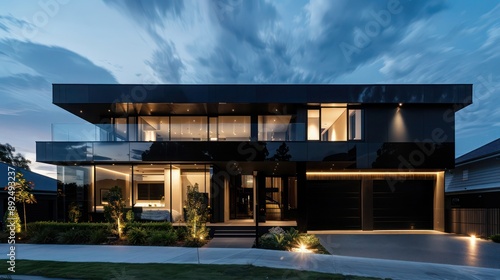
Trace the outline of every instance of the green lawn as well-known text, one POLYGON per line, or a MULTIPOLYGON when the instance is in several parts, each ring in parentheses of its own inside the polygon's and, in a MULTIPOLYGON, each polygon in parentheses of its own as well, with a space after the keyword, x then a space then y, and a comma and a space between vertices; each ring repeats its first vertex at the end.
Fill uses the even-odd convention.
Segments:
MULTIPOLYGON (((64 262, 16 260, 15 274, 24 275, 34 275, 58 278, 101 279, 210 279, 222 280, 229 279, 326 279, 348 279, 352 280, 379 279, 366 277, 348 276, 285 269, 281 269, 257 267, 249 265, 206 265, 184 264, 139 264, 117 263, 80 263, 64 262)), ((4 260, 2 262, 0 274, 8 275, 7 266, 4 260)), ((5 275, 3 279, 9 279, 5 275)))

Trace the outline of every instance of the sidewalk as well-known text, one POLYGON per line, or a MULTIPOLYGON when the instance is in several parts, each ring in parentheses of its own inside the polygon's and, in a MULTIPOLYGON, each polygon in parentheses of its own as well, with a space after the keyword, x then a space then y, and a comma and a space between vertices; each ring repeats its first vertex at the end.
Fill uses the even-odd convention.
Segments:
MULTIPOLYGON (((252 265, 264 267, 286 268, 300 270, 293 274, 298 277, 301 270, 306 270, 330 273, 398 279, 465 279, 483 279, 500 280, 500 269, 482 268, 476 267, 403 261, 341 256, 297 253, 257 249, 211 248, 160 247, 148 246, 116 246, 94 245, 52 245, 18 244, 16 248, 16 260, 42 260, 79 262, 147 263, 198 264, 229 264, 252 265)), ((9 244, 0 244, 0 251, 7 255, 9 244)))

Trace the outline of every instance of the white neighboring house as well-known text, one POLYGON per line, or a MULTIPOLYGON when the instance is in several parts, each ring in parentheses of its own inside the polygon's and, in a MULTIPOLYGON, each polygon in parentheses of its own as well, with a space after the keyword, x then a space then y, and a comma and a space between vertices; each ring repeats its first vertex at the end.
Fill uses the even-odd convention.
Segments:
POLYGON ((446 173, 446 194, 447 232, 487 237, 496 234, 500 234, 500 138, 465 154, 456 159, 455 169, 451 170, 446 173))

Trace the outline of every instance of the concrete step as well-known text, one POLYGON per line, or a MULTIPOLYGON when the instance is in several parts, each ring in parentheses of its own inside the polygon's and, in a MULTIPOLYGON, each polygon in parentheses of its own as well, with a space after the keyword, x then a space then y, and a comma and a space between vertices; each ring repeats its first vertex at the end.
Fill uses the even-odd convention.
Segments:
POLYGON ((249 238, 255 237, 255 230, 245 229, 216 229, 214 233, 214 238, 221 237, 231 237, 236 238, 240 237, 249 238))

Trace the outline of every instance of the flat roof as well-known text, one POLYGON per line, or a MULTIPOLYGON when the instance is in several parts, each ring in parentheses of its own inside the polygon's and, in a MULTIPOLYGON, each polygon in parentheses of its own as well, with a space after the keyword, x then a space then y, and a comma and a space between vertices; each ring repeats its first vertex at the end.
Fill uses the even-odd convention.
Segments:
MULTIPOLYGON (((62 108, 91 122, 109 112, 117 114, 142 114, 146 112, 153 112, 155 108, 147 107, 156 104, 162 104, 166 105, 185 104, 223 107, 227 104, 255 105, 274 104, 278 107, 282 104, 290 104, 289 109, 293 110, 293 105, 305 104, 338 103, 355 105, 360 104, 396 104, 400 103, 409 104, 453 104, 455 112, 472 103, 472 84, 325 84, 160 84, 156 85, 146 84, 53 84, 53 103, 62 108)), ((177 108, 169 108, 173 113, 177 108)), ((219 112, 225 108, 216 108, 219 112)))

